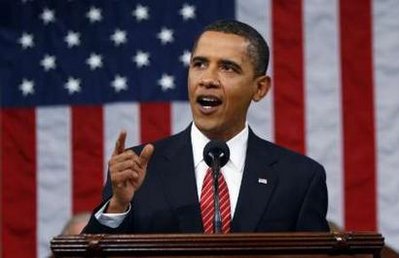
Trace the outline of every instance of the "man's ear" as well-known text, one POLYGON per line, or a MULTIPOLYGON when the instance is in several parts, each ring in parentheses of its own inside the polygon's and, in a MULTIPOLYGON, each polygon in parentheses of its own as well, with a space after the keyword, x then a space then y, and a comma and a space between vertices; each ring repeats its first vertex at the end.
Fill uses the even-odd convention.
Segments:
POLYGON ((266 96, 271 87, 271 79, 269 76, 265 75, 258 77, 255 82, 256 86, 255 92, 252 99, 256 102, 260 101, 264 97, 266 96))

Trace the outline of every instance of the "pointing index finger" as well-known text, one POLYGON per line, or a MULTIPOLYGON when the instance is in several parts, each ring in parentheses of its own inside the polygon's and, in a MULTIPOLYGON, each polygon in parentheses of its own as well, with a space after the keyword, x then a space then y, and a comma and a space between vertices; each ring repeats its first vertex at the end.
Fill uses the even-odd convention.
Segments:
POLYGON ((115 146, 114 150, 113 155, 115 155, 123 153, 125 149, 125 143, 127 134, 126 130, 121 130, 121 132, 120 132, 117 140, 115 146))

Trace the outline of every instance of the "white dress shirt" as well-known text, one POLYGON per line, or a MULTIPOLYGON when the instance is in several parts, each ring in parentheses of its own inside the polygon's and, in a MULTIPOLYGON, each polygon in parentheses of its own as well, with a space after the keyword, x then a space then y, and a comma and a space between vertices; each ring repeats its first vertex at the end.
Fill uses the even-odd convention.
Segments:
MULTIPOLYGON (((239 133, 227 142, 227 144, 230 150, 230 158, 226 165, 221 170, 228 187, 229 193, 231 212, 231 217, 233 218, 237 202, 242 179, 246 154, 248 138, 248 125, 246 124, 245 128, 239 133)), ((195 175, 199 200, 200 200, 202 187, 203 183, 208 167, 203 158, 203 150, 205 146, 210 140, 203 134, 199 130, 193 122, 191 129, 191 139, 193 150, 193 156, 195 171, 195 175)))
MULTIPOLYGON (((245 128, 235 136, 227 142, 227 144, 230 150, 230 158, 226 165, 221 170, 228 187, 229 193, 231 212, 231 217, 233 218, 237 202, 242 179, 246 155, 249 131, 247 122, 245 128)), ((191 127, 191 140, 193 151, 193 157, 197 190, 199 200, 200 200, 202 187, 205 175, 208 167, 203 158, 203 150, 206 144, 210 141, 193 123, 191 127)), ((131 209, 130 204, 128 211, 121 213, 104 213, 104 209, 108 204, 108 202, 94 215, 101 224, 114 228, 118 227, 131 209)))

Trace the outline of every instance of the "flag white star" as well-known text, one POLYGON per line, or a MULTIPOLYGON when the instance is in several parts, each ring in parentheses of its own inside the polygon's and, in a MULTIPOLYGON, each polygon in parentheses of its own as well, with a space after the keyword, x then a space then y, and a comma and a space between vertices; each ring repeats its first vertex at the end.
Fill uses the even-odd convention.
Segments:
POLYGON ((139 4, 136 7, 136 9, 132 11, 132 15, 137 18, 135 20, 139 22, 143 20, 148 20, 149 18, 149 11, 147 6, 143 6, 139 4))
POLYGON ((74 94, 76 92, 80 92, 81 89, 80 84, 80 79, 76 79, 72 77, 69 77, 67 82, 65 83, 65 87, 68 91, 70 95, 74 94))
POLYGON ((86 62, 90 67, 91 70, 96 70, 94 69, 99 68, 103 66, 102 57, 101 55, 98 55, 94 53, 91 53, 90 57, 86 60, 86 62))
POLYGON ((69 31, 66 37, 65 36, 65 41, 67 44, 69 48, 80 45, 80 34, 72 31, 69 31))
POLYGON ((140 68, 144 66, 148 66, 150 63, 149 59, 150 55, 148 52, 144 52, 140 50, 138 50, 136 54, 133 58, 133 60, 136 64, 137 67, 140 68))
POLYGON ((42 59, 40 63, 43 67, 45 71, 49 71, 51 69, 55 69, 56 67, 56 58, 53 56, 46 54, 43 59, 42 59))
POLYGON ((33 36, 34 35, 30 34, 24 32, 21 37, 20 36, 19 42, 22 46, 23 49, 30 48, 32 48, 34 45, 33 36))
POLYGON ((114 79, 111 83, 111 85, 115 90, 115 92, 120 92, 122 90, 127 90, 127 78, 125 77, 119 76, 121 75, 116 75, 114 79))
POLYGON ((161 41, 162 44, 165 44, 173 42, 174 38, 173 37, 173 30, 165 28, 162 28, 160 32, 157 35, 157 36, 161 41))
POLYGON ((43 22, 46 26, 47 24, 55 21, 55 14, 53 10, 46 8, 45 8, 41 14, 40 17, 43 21, 43 22))
POLYGON ((181 55, 179 59, 183 64, 185 66, 189 66, 191 58, 191 52, 187 50, 184 50, 183 54, 181 55))
POLYGON ((180 15, 182 15, 183 19, 183 20, 187 20, 195 18, 195 7, 192 5, 184 4, 182 8, 180 10, 180 15))
POLYGON ((34 81, 30 80, 28 80, 24 78, 21 84, 20 84, 19 88, 24 96, 35 93, 34 92, 34 81))
POLYGON ((102 16, 101 9, 99 8, 93 7, 92 6, 88 12, 87 12, 86 16, 90 21, 92 23, 98 22, 102 20, 102 16))
POLYGON ((158 80, 158 83, 161 87, 163 91, 165 91, 169 89, 173 89, 175 88, 174 81, 174 77, 167 74, 163 74, 160 80, 158 80))
POLYGON ((111 34, 111 39, 114 43, 115 46, 120 46, 118 45, 123 44, 127 42, 127 36, 126 31, 120 30, 121 29, 116 29, 112 35, 111 34))

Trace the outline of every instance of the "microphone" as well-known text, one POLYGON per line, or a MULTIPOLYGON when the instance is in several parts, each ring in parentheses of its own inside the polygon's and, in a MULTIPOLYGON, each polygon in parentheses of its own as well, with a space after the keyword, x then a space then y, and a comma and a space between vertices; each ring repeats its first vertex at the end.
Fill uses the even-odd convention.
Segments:
POLYGON ((213 168, 216 164, 220 168, 222 167, 228 162, 230 154, 230 151, 226 143, 222 141, 216 140, 207 143, 205 147, 203 152, 203 156, 205 161, 208 166, 213 168))
POLYGON ((215 233, 221 233, 222 225, 220 208, 219 197, 219 189, 218 180, 220 172, 220 168, 224 166, 228 162, 230 154, 229 148, 225 142, 217 140, 208 142, 205 147, 203 152, 203 156, 204 160, 208 166, 212 168, 213 187, 214 211, 214 217, 213 224, 215 233))

